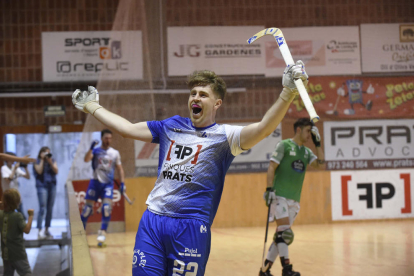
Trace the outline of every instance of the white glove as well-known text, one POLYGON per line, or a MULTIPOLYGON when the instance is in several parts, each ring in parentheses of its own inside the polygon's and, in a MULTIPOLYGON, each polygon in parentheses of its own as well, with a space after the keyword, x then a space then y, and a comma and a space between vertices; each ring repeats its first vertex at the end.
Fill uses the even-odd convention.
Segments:
POLYGON ((293 99, 298 93, 297 87, 296 86, 294 82, 294 79, 298 79, 300 78, 303 82, 304 86, 307 87, 308 81, 308 76, 305 70, 304 63, 300 60, 298 60, 295 65, 289 65, 285 68, 282 80, 282 84, 284 88, 281 94, 282 99, 289 101, 293 99))
POLYGON ((99 94, 97 90, 97 89, 92 86, 88 86, 88 91, 82 91, 78 89, 76 89, 72 95, 72 101, 76 108, 81 111, 92 114, 98 109, 103 107, 99 105, 99 94), (90 107, 86 108, 87 104, 90 107))
POLYGON ((345 96, 345 91, 343 87, 342 86, 337 89, 337 94, 343 97, 345 96))
POLYGON ((316 126, 312 126, 311 129, 311 137, 313 142, 315 146, 316 147, 320 147, 321 145, 321 139, 318 128, 316 126))
POLYGON ((312 126, 311 131, 311 133, 315 136, 315 140, 319 142, 320 142, 321 139, 319 131, 317 127, 316 126, 312 126))
POLYGON ((371 85, 373 84, 370 84, 366 92, 369 94, 374 94, 375 90, 373 86, 371 85))
POLYGON ((266 203, 266 207, 267 205, 268 207, 271 202, 275 202, 276 198, 276 195, 274 190, 272 189, 274 188, 268 187, 264 193, 263 197, 266 203))

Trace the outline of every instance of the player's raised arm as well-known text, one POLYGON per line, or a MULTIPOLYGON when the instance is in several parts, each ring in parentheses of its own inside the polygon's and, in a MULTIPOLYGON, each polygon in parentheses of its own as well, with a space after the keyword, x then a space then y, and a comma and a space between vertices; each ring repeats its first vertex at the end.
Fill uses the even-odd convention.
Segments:
POLYGON ((84 112, 92 115, 102 123, 107 126, 113 129, 125 138, 130 138, 148 142, 152 142, 152 135, 148 127, 146 122, 142 122, 133 124, 124 118, 107 110, 100 105, 99 104, 99 95, 97 90, 93 86, 88 86, 88 91, 81 91, 78 89, 73 93, 72 97, 72 101, 76 108, 84 112))
POLYGON ((271 134, 276 128, 282 120, 286 113, 292 101, 298 93, 298 91, 294 82, 294 79, 301 78, 306 87, 308 80, 308 76, 305 71, 302 61, 297 61, 295 65, 290 65, 286 67, 282 80, 283 87, 284 87, 278 99, 266 113, 261 121, 257 123, 251 124, 243 128, 241 132, 240 145, 242 149, 250 149, 260 141, 271 134))
POLYGON ((0 153, 0 160, 16 162, 25 163, 32 163, 36 161, 36 159, 30 158, 29 155, 27 155, 23 157, 19 157, 11 155, 4 153, 0 153))

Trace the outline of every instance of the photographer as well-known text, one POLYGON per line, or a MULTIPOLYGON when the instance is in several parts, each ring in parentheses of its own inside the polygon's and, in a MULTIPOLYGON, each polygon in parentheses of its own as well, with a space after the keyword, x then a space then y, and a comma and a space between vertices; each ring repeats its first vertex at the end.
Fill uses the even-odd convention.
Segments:
POLYGON ((52 236, 49 231, 50 226, 52 217, 52 212, 56 194, 56 174, 58 173, 58 169, 56 161, 52 157, 49 147, 42 147, 39 152, 36 163, 34 165, 34 173, 36 180, 36 184, 37 192, 39 203, 39 212, 37 220, 37 228, 39 229, 38 236, 39 239, 52 238, 52 236), (42 234, 42 222, 45 211, 46 209, 46 217, 45 230, 42 234))
MULTIPOLYGON (((17 180, 18 177, 23 177, 27 179, 30 179, 30 174, 27 168, 27 164, 18 162, 14 163, 13 161, 5 161, 5 165, 3 165, 1 169, 2 181, 1 180, 2 188, 3 192, 11 188, 13 188, 17 190, 19 189, 19 184, 17 180)), ((26 221, 26 217, 23 211, 23 207, 21 202, 17 209, 23 216, 26 221)), ((6 154, 14 156, 16 156, 15 154, 11 152, 7 152, 6 154)))

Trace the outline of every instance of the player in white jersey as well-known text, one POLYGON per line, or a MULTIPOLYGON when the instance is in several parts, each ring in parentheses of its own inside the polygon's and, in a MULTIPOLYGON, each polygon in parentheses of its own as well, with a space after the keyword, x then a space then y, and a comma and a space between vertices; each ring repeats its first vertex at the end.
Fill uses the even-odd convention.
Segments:
POLYGON ((102 200, 102 221, 101 228, 98 232, 98 246, 105 246, 105 241, 106 231, 111 217, 112 207, 113 190, 114 170, 117 169, 121 182, 120 189, 121 195, 125 189, 124 184, 124 173, 119 152, 111 147, 110 146, 112 139, 112 132, 107 129, 101 130, 101 146, 97 148, 93 148, 100 142, 97 140, 92 142, 90 150, 85 154, 84 161, 88 162, 92 160, 93 176, 88 187, 85 198, 85 204, 81 214, 81 219, 86 230, 87 221, 93 210, 93 205, 100 197, 102 200))
POLYGON ((72 96, 73 103, 79 110, 91 114, 101 122, 117 131, 124 137, 160 144, 158 178, 147 200, 148 209, 142 216, 136 238, 133 257, 132 270, 134 276, 141 275, 204 275, 210 249, 210 227, 214 219, 222 193, 225 175, 232 161, 236 155, 250 148, 272 133, 281 121, 297 93, 293 78, 300 78, 307 84, 307 77, 302 61, 294 65, 289 65, 285 70, 283 80, 284 88, 279 98, 266 113, 261 121, 244 127, 215 124, 215 118, 217 111, 221 106, 226 93, 226 83, 212 71, 196 71, 189 77, 188 84, 190 91, 188 102, 190 118, 175 116, 162 121, 152 121, 133 124, 99 105, 98 91, 92 87, 85 91, 76 90, 72 96))

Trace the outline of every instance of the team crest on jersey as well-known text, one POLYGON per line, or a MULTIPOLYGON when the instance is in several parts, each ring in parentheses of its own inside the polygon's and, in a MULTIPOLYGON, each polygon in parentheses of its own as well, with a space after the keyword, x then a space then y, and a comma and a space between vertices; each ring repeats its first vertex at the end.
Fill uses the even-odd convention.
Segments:
POLYGON ((207 137, 207 133, 205 132, 198 132, 197 135, 199 137, 206 138, 207 137))

